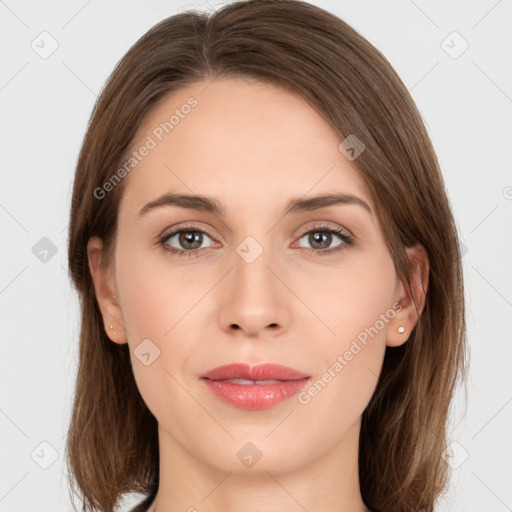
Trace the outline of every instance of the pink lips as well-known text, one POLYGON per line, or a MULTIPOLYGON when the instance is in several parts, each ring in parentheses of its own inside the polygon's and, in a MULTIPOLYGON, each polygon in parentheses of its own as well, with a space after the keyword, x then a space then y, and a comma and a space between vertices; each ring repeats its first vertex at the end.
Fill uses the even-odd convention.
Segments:
POLYGON ((307 375, 285 366, 274 364, 265 364, 253 366, 245 364, 238 363, 220 366, 202 375, 201 379, 213 394, 226 403, 238 408, 254 410, 268 409, 299 392, 309 378, 307 375))

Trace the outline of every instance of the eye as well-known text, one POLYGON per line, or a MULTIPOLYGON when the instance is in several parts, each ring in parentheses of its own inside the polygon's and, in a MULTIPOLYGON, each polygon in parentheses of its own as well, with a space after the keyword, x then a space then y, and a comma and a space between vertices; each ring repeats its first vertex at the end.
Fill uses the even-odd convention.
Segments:
POLYGON ((316 254, 325 255, 344 250, 348 246, 354 245, 354 237, 340 229, 325 225, 317 225, 301 235, 300 240, 306 237, 306 242, 310 245, 305 247, 302 245, 299 246, 310 250, 311 253, 316 254), (333 247, 330 246, 336 238, 342 241, 333 247))
MULTIPOLYGON (((205 237, 211 241, 213 240, 206 232, 194 226, 185 226, 163 236, 159 241, 165 250, 180 256, 194 256, 202 247, 205 237)), ((205 247, 210 247, 211 245, 205 247)))
MULTIPOLYGON (((309 246, 299 245, 299 247, 307 250, 314 255, 327 255, 344 250, 348 247, 354 245, 355 241, 353 236, 339 228, 326 225, 316 225, 307 231, 301 234, 299 241, 305 239, 309 246), (337 237, 341 241, 333 247, 330 246, 337 237)), ((183 226, 165 235, 158 240, 158 244, 171 253, 179 256, 196 257, 202 248, 213 247, 212 243, 203 247, 205 238, 213 243, 213 240, 205 231, 194 225, 183 226)))

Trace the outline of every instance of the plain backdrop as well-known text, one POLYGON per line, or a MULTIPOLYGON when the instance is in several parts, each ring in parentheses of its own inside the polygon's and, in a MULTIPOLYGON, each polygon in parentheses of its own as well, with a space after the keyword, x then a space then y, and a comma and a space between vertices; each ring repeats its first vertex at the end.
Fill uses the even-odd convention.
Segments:
MULTIPOLYGON (((115 64, 141 35, 166 16, 188 9, 213 10, 222 4, 212 1, 183 2, 174 0, 126 1, 46 1, 0 0, 0 36, 1 44, 0 93, 1 186, 0 191, 1 261, 0 284, 1 343, 0 368, 2 379, 0 391, 0 512, 47 511, 62 512, 71 510, 63 456, 76 370, 79 321, 78 300, 67 276, 67 229, 73 173, 82 140, 95 99, 115 64)), ((511 378, 512 356, 512 235, 512 0, 437 1, 318 0, 311 2, 338 15, 374 44, 389 60, 408 87, 424 119, 440 161, 463 245, 471 364, 466 398, 462 388, 457 391, 451 422, 452 485, 438 510, 457 512, 512 510, 511 462, 512 386, 511 378)), ((141 497, 136 494, 126 501, 126 507, 141 497)))

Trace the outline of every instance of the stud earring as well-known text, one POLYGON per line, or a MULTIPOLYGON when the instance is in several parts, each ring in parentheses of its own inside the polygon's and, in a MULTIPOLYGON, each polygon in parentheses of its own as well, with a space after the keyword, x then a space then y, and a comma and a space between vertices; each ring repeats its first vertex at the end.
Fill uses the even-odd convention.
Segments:
MULTIPOLYGON (((114 328, 111 324, 109 327, 112 331, 114 328)), ((118 333, 114 330, 113 333, 115 335, 118 333)))
POLYGON ((397 330, 399 333, 403 333, 405 332, 405 328, 403 326, 399 326, 397 329, 397 330))

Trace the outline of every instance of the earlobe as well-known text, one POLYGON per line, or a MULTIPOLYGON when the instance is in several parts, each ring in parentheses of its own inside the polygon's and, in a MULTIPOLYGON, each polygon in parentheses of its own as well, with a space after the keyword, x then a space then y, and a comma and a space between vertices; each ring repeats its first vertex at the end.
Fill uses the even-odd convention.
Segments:
POLYGON ((108 336, 113 342, 121 344, 127 343, 126 333, 123 320, 122 311, 117 299, 114 279, 111 275, 110 269, 105 268, 102 264, 103 248, 103 240, 96 236, 94 236, 89 239, 87 246, 87 252, 89 267, 94 286, 96 296, 103 319, 104 327, 108 336))
POLYGON ((400 305, 395 316, 388 326, 387 335, 387 346, 399 346, 406 342, 420 317, 425 305, 429 279, 429 262, 428 255, 424 247, 417 243, 416 245, 405 249, 408 257, 411 263, 411 271, 409 284, 410 290, 397 276, 397 281, 395 290, 394 301, 400 305))

